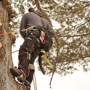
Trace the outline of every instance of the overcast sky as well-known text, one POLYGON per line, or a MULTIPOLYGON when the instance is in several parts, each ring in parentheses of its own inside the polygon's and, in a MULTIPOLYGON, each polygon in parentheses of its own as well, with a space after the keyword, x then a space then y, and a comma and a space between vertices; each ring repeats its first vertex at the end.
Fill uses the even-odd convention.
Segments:
POLYGON ((36 74, 37 88, 37 90, 90 90, 90 72, 86 73, 81 71, 75 72, 73 72, 75 73, 71 75, 67 75, 62 77, 59 75, 55 74, 52 82, 52 89, 49 88, 50 76, 49 78, 46 74, 46 76, 42 75, 43 74, 37 71, 36 74))

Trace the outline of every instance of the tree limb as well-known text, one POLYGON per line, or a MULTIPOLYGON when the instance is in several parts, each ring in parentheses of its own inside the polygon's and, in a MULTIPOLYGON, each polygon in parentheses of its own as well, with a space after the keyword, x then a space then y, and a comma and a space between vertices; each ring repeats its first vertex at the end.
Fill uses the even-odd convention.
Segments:
POLYGON ((44 12, 40 6, 40 5, 38 0, 35 0, 36 7, 41 11, 44 17, 50 24, 51 25, 52 25, 51 21, 48 17, 46 13, 44 12))

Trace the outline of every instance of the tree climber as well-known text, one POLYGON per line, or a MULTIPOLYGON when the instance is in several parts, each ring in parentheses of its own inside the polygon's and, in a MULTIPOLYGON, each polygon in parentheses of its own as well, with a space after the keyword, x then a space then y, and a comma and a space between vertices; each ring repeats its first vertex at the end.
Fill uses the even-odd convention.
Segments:
POLYGON ((55 33, 52 27, 51 26, 43 16, 41 12, 38 10, 34 10, 33 8, 29 8, 28 10, 29 12, 23 15, 20 26, 20 33, 24 40, 23 44, 20 46, 18 58, 19 58, 19 63, 18 68, 14 67, 10 69, 10 73, 11 72, 13 76, 17 77, 17 79, 21 82, 22 82, 27 86, 27 90, 30 90, 30 85, 32 81, 33 77, 33 74, 35 70, 34 67, 34 62, 37 56, 39 55, 43 55, 47 53, 51 47, 53 42, 52 41, 53 36, 54 38, 55 33), (45 52, 41 52, 42 49, 45 52))

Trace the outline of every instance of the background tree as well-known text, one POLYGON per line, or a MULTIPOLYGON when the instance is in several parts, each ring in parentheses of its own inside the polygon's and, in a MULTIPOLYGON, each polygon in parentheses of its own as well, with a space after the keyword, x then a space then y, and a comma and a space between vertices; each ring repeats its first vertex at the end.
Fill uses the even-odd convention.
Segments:
MULTIPOLYGON (((53 26, 55 25, 51 23, 51 20, 57 21, 59 25, 59 29, 55 29, 56 33, 56 35, 54 39, 54 43, 49 54, 49 58, 52 63, 54 67, 53 68, 43 61, 43 66, 45 71, 49 74, 53 73, 51 79, 51 81, 54 74, 54 72, 55 72, 61 75, 71 74, 72 73, 80 67, 85 71, 86 71, 90 70, 89 63, 90 65, 90 2, 87 0, 82 0, 84 1, 78 0, 13 0, 12 3, 12 8, 16 10, 16 13, 14 17, 12 18, 10 18, 10 30, 16 30, 18 31, 20 23, 19 24, 20 18, 23 14, 21 12, 21 7, 24 6, 27 8, 32 6, 36 8, 37 7, 42 12, 44 16, 51 25, 53 26)), ((7 41, 3 42, 5 40, 4 36, 0 38, 1 41, 0 42, 5 44, 1 44, 4 45, 3 48, 0 48, 2 52, 1 53, 0 55, 4 57, 0 60, 1 63, 0 64, 3 62, 4 64, 4 59, 7 61, 8 61, 8 59, 6 60, 5 57, 7 53, 6 53, 5 52, 7 49, 8 48, 4 46, 8 46, 10 44, 10 48, 11 46, 11 45, 8 41, 7 43, 5 42, 7 41), (3 52, 5 53, 6 54, 3 54, 3 52), (4 51, 2 51, 3 49, 4 51)), ((2 2, 5 1, 6 0, 0 1, 1 4, 0 4, 3 9, 1 14, 0 12, 0 18, 2 25, 0 26, 1 30, 0 31, 1 33, 6 32, 2 30, 6 30, 8 29, 3 29, 4 26, 4 28, 6 27, 3 23, 4 21, 5 23, 7 19, 4 19, 8 17, 4 17, 5 13, 8 8, 6 8, 2 7, 2 2)), ((11 39, 10 36, 11 35, 6 35, 9 37, 9 41, 11 39)), ((11 51, 8 51, 8 54, 11 55, 11 51)), ((10 63, 10 66, 6 66, 9 67, 10 69, 11 65, 10 63)), ((0 65, 0 66, 4 65, 2 63, 2 65, 0 65)), ((0 81, 2 81, 1 78, 0 81)), ((8 38, 6 39, 8 40, 8 38)), ((11 60, 9 61, 11 62, 11 60)), ((8 24, 8 21, 7 22, 8 24)))

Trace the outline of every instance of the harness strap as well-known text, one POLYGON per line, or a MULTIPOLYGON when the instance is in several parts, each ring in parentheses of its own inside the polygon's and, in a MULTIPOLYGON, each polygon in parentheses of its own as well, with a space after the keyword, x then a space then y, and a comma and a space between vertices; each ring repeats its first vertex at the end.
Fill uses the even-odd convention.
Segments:
POLYGON ((30 73, 30 70, 35 70, 35 68, 33 64, 29 64, 29 65, 26 72, 26 77, 28 77, 30 73))
POLYGON ((27 37, 25 38, 31 40, 33 40, 31 38, 27 37))
POLYGON ((30 60, 31 56, 31 54, 27 52, 23 52, 19 54, 19 59, 22 60, 23 59, 30 60))
POLYGON ((35 69, 35 68, 33 64, 29 64, 28 69, 36 70, 35 69))

